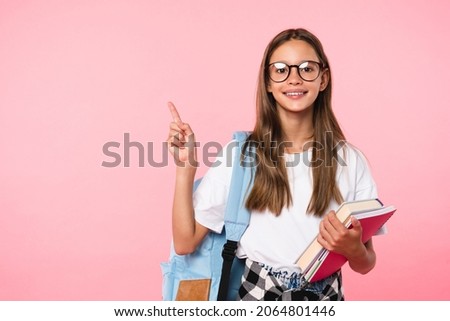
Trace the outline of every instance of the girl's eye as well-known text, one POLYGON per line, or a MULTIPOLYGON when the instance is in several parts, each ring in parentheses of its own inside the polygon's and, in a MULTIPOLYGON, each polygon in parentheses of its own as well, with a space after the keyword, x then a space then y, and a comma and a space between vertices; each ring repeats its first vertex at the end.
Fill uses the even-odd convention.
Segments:
POLYGON ((307 61, 309 62, 304 62, 299 65, 299 68, 300 72, 305 73, 312 73, 316 72, 319 68, 320 67, 316 64, 318 63, 307 61))
POLYGON ((276 63, 272 66, 274 66, 275 70, 276 73, 280 74, 284 74, 288 72, 288 69, 286 64, 282 63, 276 63))

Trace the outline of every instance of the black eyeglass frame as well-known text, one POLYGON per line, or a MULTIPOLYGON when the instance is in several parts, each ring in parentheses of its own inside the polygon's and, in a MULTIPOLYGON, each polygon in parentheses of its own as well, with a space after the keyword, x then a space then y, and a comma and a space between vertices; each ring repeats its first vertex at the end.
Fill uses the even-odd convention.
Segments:
POLYGON ((316 80, 320 75, 320 72, 326 69, 325 65, 323 63, 312 60, 306 60, 302 61, 298 64, 293 65, 289 65, 283 62, 279 61, 274 62, 268 65, 267 66, 266 68, 269 79, 276 83, 280 83, 285 81, 289 78, 291 71, 292 67, 296 67, 299 77, 303 80, 307 82, 311 82, 316 80), (310 63, 314 63, 318 65, 319 67, 319 71, 318 76, 311 80, 304 79, 301 74, 300 70, 300 66, 306 62, 310 63), (270 76, 269 68, 273 65, 278 63, 282 63, 285 64, 287 68, 289 68, 287 75, 285 79, 276 81, 277 80, 272 79, 270 76))

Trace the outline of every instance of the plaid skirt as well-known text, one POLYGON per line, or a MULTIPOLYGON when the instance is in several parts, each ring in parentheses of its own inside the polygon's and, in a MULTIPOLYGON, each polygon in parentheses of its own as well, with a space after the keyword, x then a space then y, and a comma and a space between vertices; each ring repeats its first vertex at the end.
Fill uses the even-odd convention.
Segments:
POLYGON ((341 272, 339 271, 324 279, 316 282, 310 283, 305 281, 301 274, 293 275, 286 277, 280 273, 274 272, 268 267, 263 264, 246 259, 245 267, 242 284, 239 290, 239 296, 238 300, 261 301, 344 301, 342 285, 342 279, 341 272))

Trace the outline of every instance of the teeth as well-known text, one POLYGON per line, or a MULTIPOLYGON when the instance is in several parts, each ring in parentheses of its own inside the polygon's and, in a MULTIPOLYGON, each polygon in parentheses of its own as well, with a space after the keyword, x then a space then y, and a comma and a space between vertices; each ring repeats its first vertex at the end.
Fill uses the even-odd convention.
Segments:
POLYGON ((297 96, 304 95, 304 92, 289 92, 285 94, 288 96, 297 96))

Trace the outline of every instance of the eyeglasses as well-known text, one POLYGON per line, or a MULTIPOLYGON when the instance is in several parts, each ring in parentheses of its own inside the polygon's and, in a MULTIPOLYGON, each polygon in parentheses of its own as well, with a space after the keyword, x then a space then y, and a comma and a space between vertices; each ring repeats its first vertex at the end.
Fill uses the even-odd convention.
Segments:
POLYGON ((315 61, 311 61, 303 61, 297 65, 289 65, 285 63, 281 62, 275 62, 268 65, 268 74, 271 80, 278 83, 285 81, 289 77, 291 70, 294 66, 296 68, 301 79, 310 82, 315 80, 320 76, 320 71, 324 68, 323 64, 315 61))

